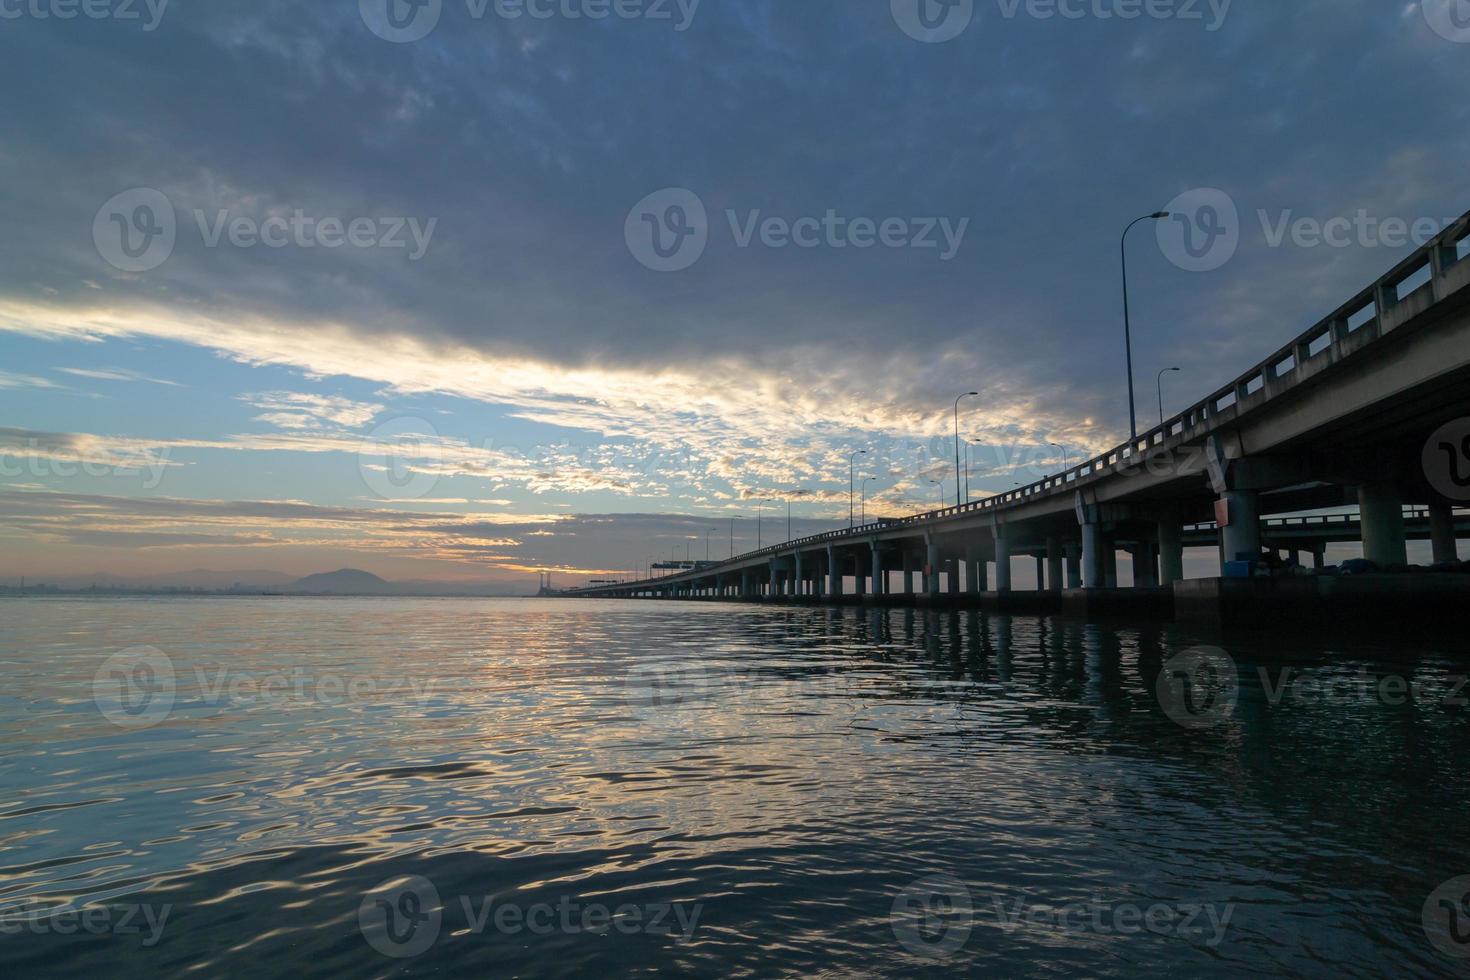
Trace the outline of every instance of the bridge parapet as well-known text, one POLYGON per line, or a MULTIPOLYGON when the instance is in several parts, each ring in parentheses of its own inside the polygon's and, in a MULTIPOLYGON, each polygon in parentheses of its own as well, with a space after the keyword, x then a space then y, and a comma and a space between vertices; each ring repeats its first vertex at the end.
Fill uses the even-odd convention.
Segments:
MULTIPOLYGON (((805 537, 738 556, 700 570, 709 573, 798 550, 814 550, 839 543, 860 544, 875 534, 1006 510, 1059 494, 1073 494, 1122 471, 1142 465, 1146 456, 1196 443, 1293 390, 1311 383, 1337 364, 1364 357, 1379 341, 1442 305, 1459 309, 1470 301, 1470 216, 1469 212, 1346 303, 1225 386, 1132 441, 1030 485, 967 504, 805 537)), ((632 585, 658 589, 661 579, 632 585)))

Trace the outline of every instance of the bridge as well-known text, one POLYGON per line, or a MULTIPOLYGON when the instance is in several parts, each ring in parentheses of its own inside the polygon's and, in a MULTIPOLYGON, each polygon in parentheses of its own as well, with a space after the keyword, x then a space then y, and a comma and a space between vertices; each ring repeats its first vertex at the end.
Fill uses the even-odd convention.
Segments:
MULTIPOLYGON (((1458 561, 1457 539, 1470 530, 1470 519, 1454 505, 1470 501, 1470 480, 1461 480, 1458 460, 1430 444, 1443 427, 1470 414, 1470 222, 1470 213, 1315 325, 1207 397, 1138 438, 1035 483, 981 501, 803 538, 654 579, 566 591, 583 597, 820 601, 1004 597, 1012 592, 1012 560, 1029 556, 1036 561, 1039 589, 1047 593, 1118 590, 1118 552, 1130 556, 1135 590, 1180 590, 1185 545, 1214 544, 1219 550, 1222 580, 1245 576, 1267 546, 1311 554, 1318 569, 1326 541, 1361 540, 1365 559, 1384 569, 1407 565, 1407 540, 1426 536, 1437 564, 1458 561), (1346 507, 1356 513, 1313 518, 1299 515, 1346 507)), ((1470 421, 1460 438, 1470 447, 1470 421)))

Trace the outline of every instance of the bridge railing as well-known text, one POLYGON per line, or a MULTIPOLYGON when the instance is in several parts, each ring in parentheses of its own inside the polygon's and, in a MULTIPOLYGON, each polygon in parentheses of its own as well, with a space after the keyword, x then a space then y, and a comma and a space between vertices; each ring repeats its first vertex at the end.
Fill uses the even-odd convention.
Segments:
MULTIPOLYGON (((738 556, 700 570, 701 574, 791 551, 893 529, 1003 509, 1035 498, 1072 490, 1098 479, 1119 466, 1136 465, 1138 457, 1167 445, 1187 443, 1255 409, 1280 394, 1314 378, 1324 370, 1357 353, 1470 284, 1470 215, 1469 211, 1432 240, 1324 319, 1213 394, 1129 442, 1033 484, 962 505, 810 536, 738 556)), ((632 585, 645 585, 662 581, 655 579, 632 585)))

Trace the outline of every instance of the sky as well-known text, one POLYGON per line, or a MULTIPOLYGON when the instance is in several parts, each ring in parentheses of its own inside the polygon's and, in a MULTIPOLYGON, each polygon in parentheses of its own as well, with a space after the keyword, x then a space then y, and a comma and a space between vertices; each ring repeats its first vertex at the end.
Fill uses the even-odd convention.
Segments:
POLYGON ((1127 239, 1139 425, 1158 423, 1159 373, 1169 415, 1209 395, 1333 310, 1470 205, 1465 91, 1470 90, 1470 3, 1456 0, 714 0, 251 0, 0 0, 0 454, 0 576, 151 575, 201 568, 309 573, 356 566, 390 578, 527 584, 546 568, 568 581, 641 569, 650 559, 728 554, 775 541, 804 534, 847 523, 850 471, 865 488, 867 514, 899 515, 955 503, 954 400, 959 395, 972 498, 1005 491, 1128 437, 1118 237, 1133 218, 1166 208, 1176 217, 1138 224, 1127 239))

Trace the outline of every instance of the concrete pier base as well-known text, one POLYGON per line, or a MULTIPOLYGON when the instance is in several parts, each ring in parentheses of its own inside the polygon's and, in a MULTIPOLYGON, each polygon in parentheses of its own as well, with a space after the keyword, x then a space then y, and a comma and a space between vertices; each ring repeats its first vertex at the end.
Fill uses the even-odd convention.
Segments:
POLYGON ((1061 593, 1061 611, 1069 617, 1092 620, 1125 616, 1152 619, 1170 619, 1173 615, 1173 591, 1168 587, 1118 589, 1068 589, 1061 593))
POLYGON ((1216 625, 1280 626, 1351 623, 1400 631, 1455 624, 1470 597, 1470 575, 1442 574, 1400 575, 1373 574, 1335 577, 1212 579, 1189 580, 1174 585, 1175 616, 1179 621, 1216 625))

